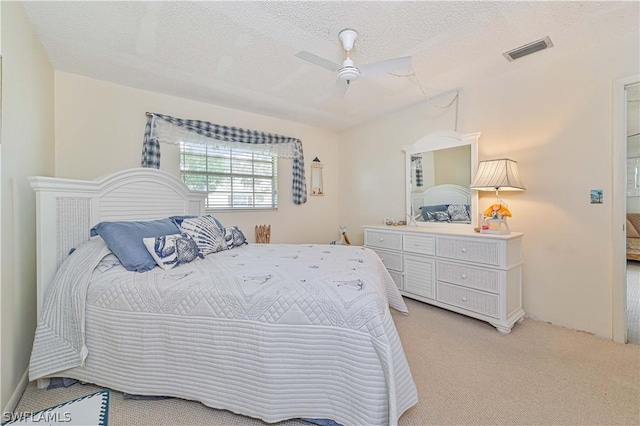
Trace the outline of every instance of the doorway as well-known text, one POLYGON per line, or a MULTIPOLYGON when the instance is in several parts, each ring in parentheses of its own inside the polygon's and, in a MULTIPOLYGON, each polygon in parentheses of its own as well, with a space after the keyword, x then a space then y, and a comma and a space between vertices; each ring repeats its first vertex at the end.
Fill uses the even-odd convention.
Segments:
MULTIPOLYGON (((634 189, 640 187, 640 167, 634 165, 640 161, 640 83, 625 85, 626 111, 627 178, 627 185, 626 210, 628 218, 637 219, 640 215, 640 189, 634 189), (633 177, 633 189, 629 190, 631 174, 633 177)), ((627 342, 640 345, 640 261, 633 259, 627 259, 626 280, 626 310, 627 342)), ((640 238, 636 229, 640 223, 636 220, 631 220, 627 225, 627 245, 636 243, 635 238, 640 238)))
POLYGON ((640 307, 634 301, 633 297, 628 297, 627 290, 634 291, 632 279, 627 277, 628 272, 634 272, 632 267, 627 268, 627 208, 640 210, 640 173, 636 176, 628 175, 627 158, 635 155, 640 159, 640 142, 635 146, 637 136, 632 136, 640 131, 640 102, 633 102, 640 99, 636 94, 640 81, 640 74, 615 80, 613 84, 613 106, 612 165, 613 177, 612 200, 612 314, 612 330, 613 340, 620 343, 628 342, 629 331, 634 339, 634 330, 630 330, 628 326, 635 327, 639 323, 635 321, 630 325, 640 307))

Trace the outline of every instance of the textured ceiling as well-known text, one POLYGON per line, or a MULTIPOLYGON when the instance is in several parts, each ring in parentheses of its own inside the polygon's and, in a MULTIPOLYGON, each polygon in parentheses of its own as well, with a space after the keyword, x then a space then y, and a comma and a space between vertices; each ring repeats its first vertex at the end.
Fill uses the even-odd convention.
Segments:
POLYGON ((24 7, 55 69, 138 88, 285 119, 325 128, 341 130, 414 105, 445 92, 461 88, 471 81, 499 76, 639 30, 640 2, 583 1, 511 2, 478 1, 464 2, 415 1, 351 2, 292 1, 282 2, 133 2, 129 1, 83 2, 25 2, 24 7), (337 36, 343 28, 355 28, 359 33, 352 55, 355 65, 404 56, 412 56, 413 70, 362 78, 353 82, 343 99, 332 97, 336 74, 302 60, 294 55, 304 50, 341 64, 344 55, 337 36), (551 37, 555 47, 509 63, 501 53, 546 36, 551 37))

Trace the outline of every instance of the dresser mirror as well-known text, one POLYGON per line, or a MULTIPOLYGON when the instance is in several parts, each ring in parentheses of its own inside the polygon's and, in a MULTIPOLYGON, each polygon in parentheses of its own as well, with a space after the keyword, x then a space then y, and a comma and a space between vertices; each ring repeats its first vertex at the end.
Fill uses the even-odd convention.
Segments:
POLYGON ((451 226, 472 228, 477 225, 478 207, 477 191, 468 189, 477 167, 477 144, 480 133, 464 134, 452 131, 437 131, 424 136, 414 143, 403 148, 406 154, 406 205, 407 223, 413 224, 412 217, 418 226, 451 226))

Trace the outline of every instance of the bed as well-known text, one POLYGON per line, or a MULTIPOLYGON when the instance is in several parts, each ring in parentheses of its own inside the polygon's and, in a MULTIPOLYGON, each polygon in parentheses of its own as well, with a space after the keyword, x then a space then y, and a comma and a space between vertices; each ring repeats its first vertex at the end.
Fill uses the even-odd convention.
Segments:
POLYGON ((640 232, 638 231, 640 228, 640 213, 627 213, 627 219, 626 228, 627 234, 626 245, 627 259, 629 260, 640 261, 640 232))
POLYGON ((411 197, 412 205, 415 219, 419 221, 444 222, 471 223, 470 213, 471 196, 470 189, 465 187, 453 184, 441 184, 429 188, 421 192, 412 192, 411 197))
POLYGON ((91 182, 34 176, 30 181, 37 194, 38 304, 38 325, 30 366, 30 378, 43 388, 50 377, 72 378, 136 395, 169 396, 200 401, 206 405, 271 422, 293 418, 330 419, 340 424, 397 424, 400 415, 417 402, 417 392, 388 306, 407 313, 404 302, 382 262, 373 251, 359 246, 242 244, 170 269, 155 268, 145 273, 127 271, 101 238, 90 238, 89 230, 98 223, 118 221, 146 221, 181 215, 202 216, 205 194, 189 191, 179 180, 164 172, 152 169, 130 169, 91 182))

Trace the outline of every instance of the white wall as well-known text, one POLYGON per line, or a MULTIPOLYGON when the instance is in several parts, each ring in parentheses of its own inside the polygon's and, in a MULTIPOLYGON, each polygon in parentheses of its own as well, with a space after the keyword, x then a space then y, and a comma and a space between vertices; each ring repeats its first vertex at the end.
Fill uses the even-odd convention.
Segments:
MULTIPOLYGON (((291 122, 127 87, 63 72, 55 71, 56 146, 55 155, 55 176, 83 179, 91 179, 126 168, 139 167, 147 111, 160 113, 182 118, 196 119, 294 137, 302 140, 307 171, 311 162, 317 155, 324 165, 324 196, 309 196, 306 205, 294 205, 292 199, 292 159, 279 160, 279 207, 277 211, 215 213, 225 225, 239 225, 251 242, 255 239, 254 227, 258 224, 272 224, 272 243, 326 243, 339 238, 338 195, 339 190, 338 149, 336 133, 291 122)), ((161 168, 179 176, 179 157, 177 145, 161 144, 161 168)), ((311 181, 307 175, 307 185, 311 181)))
MULTIPOLYGON (((512 230, 524 232, 523 305, 528 314, 555 324, 594 333, 601 337, 612 338, 611 264, 612 124, 612 82, 617 78, 639 73, 640 38, 637 33, 551 62, 543 60, 544 52, 521 59, 514 72, 495 80, 471 82, 460 90, 459 131, 466 133, 480 131, 479 160, 508 157, 517 161, 527 192, 502 194, 514 215, 510 225, 512 230), (604 189, 605 202, 601 205, 590 205, 589 189, 604 189)), ((384 216, 404 217, 404 162, 401 147, 434 130, 452 130, 455 106, 435 117, 429 116, 433 109, 424 104, 350 130, 339 136, 346 153, 341 162, 341 175, 348 184, 341 195, 340 208, 350 227, 357 228, 363 224, 380 223, 384 216)), ((480 207, 487 207, 496 195, 485 192, 480 198, 480 207)), ((362 243, 362 231, 351 233, 355 243, 362 243)))
POLYGON ((53 173, 54 137, 54 89, 53 70, 23 11, 22 4, 18 2, 1 2, 2 36, 2 154, 1 163, 2 222, 1 313, 1 371, 0 406, 4 409, 11 408, 20 394, 20 384, 28 365, 36 322, 36 300, 35 195, 27 180, 28 176, 53 173))
MULTIPOLYGON (((395 114, 379 118, 369 123, 344 131, 339 135, 342 155, 340 159, 341 190, 340 197, 340 216, 349 229, 349 235, 353 244, 363 244, 362 226, 368 224, 383 224, 384 217, 391 217, 396 221, 405 219, 405 158, 402 147, 413 143, 426 134, 438 130, 453 130, 455 125, 455 103, 448 109, 437 108, 451 103, 451 96, 441 97, 395 114)), ((425 170, 425 186, 431 174, 425 170)), ((427 168, 430 160, 424 160, 423 169, 427 168)))

